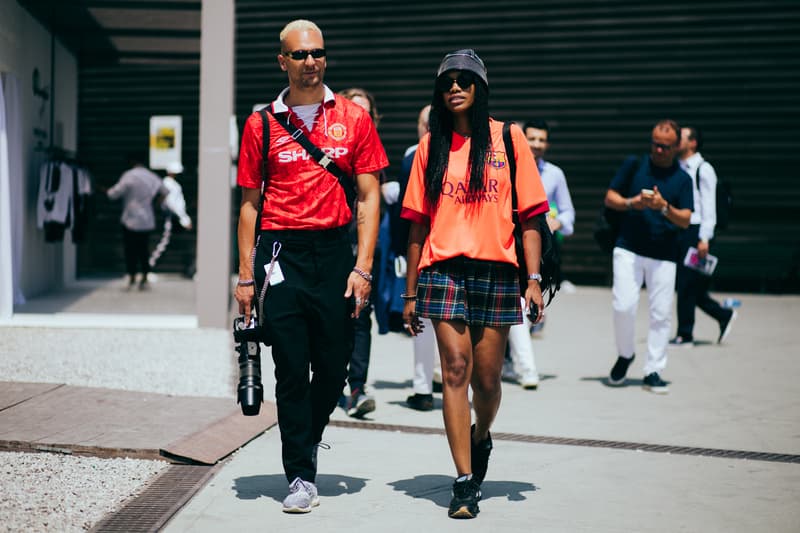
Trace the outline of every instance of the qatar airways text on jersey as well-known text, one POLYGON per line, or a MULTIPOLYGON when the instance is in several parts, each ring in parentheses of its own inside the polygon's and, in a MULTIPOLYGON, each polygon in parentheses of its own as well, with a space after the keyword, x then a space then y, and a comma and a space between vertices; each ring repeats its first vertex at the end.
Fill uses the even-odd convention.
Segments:
MULTIPOLYGON (((309 160, 312 156, 309 155, 306 150, 301 148, 296 150, 286 150, 278 152, 278 163, 289 163, 301 160, 309 160)), ((321 150, 333 159, 341 158, 349 153, 348 148, 342 147, 322 147, 321 150)))

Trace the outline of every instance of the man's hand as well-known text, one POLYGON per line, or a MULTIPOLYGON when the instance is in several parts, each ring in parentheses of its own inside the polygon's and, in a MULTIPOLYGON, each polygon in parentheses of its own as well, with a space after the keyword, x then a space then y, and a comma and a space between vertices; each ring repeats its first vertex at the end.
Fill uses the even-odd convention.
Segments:
POLYGON ((252 310, 252 305, 255 295, 255 290, 254 285, 241 286, 237 285, 234 294, 234 296, 239 305, 239 313, 245 317, 245 324, 249 324, 252 310))
POLYGON ((554 233, 560 229, 561 229, 562 225, 560 221, 557 218, 553 217, 547 217, 547 223, 551 233, 554 233))
POLYGON ((348 277, 347 284, 347 288, 344 297, 347 298, 354 297, 355 303, 354 313, 350 316, 354 318, 359 316, 361 311, 369 305, 369 299, 371 291, 371 283, 355 272, 351 272, 348 277))
POLYGON ((705 259, 709 252, 709 243, 703 240, 699 240, 697 244, 698 257, 701 259, 705 259))

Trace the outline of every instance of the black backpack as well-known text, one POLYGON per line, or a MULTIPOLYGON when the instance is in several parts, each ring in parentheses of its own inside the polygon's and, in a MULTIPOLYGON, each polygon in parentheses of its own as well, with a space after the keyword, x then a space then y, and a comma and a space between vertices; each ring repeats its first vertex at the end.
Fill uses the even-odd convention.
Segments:
MULTIPOLYGON (((730 219, 730 212, 733 201, 730 185, 718 178, 715 193, 716 217, 715 230, 724 230, 728 227, 730 219)), ((694 184, 700 194, 699 180, 700 178, 700 170, 707 162, 703 161, 698 167, 695 173, 694 180, 694 184)))
MULTIPOLYGON (((542 279, 540 285, 543 298, 547 295, 544 305, 549 305, 556 293, 560 289, 561 277, 560 258, 554 242, 554 237, 547 224, 546 214, 541 214, 536 216, 542 244, 540 272, 542 279)), ((514 229, 515 249, 519 266, 520 295, 524 295, 528 282, 528 272, 525 261, 522 237, 522 230, 518 215, 517 197, 515 185, 516 175, 516 162, 514 156, 513 142, 510 131, 510 123, 506 122, 503 126, 503 141, 509 166, 512 196, 512 217, 515 225, 514 229)))

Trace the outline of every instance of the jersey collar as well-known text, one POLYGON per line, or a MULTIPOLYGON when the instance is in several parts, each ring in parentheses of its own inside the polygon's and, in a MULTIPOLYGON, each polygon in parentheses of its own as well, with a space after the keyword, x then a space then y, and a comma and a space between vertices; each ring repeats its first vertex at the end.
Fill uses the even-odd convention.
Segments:
MULTIPOLYGON (((290 110, 283 100, 289 91, 289 87, 286 87, 272 103, 272 108, 274 113, 285 113, 290 110)), ((327 104, 335 100, 335 96, 331 89, 326 85, 324 85, 325 92, 324 95, 323 104, 327 104)))

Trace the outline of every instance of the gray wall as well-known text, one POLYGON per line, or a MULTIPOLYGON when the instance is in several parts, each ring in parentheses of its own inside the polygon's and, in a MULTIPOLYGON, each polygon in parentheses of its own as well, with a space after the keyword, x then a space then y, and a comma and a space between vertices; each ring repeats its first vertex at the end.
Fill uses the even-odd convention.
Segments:
POLYGON ((77 123, 78 67, 76 58, 57 41, 55 48, 55 84, 50 77, 51 55, 51 40, 48 31, 13 0, 0 0, 0 71, 12 73, 18 79, 21 105, 24 182, 21 198, 17 199, 23 207, 23 248, 21 286, 26 297, 32 297, 60 286, 75 276, 75 249, 68 233, 64 243, 45 243, 43 232, 36 227, 36 205, 39 184, 38 167, 44 154, 36 148, 38 143, 47 148, 50 141, 50 100, 45 102, 34 96, 32 89, 32 73, 35 68, 39 70, 41 85, 49 88, 51 98, 55 95, 55 129, 61 135, 54 140, 62 147, 73 151, 77 149, 77 123), (33 130, 40 130, 46 134, 42 137, 37 137, 33 130))

